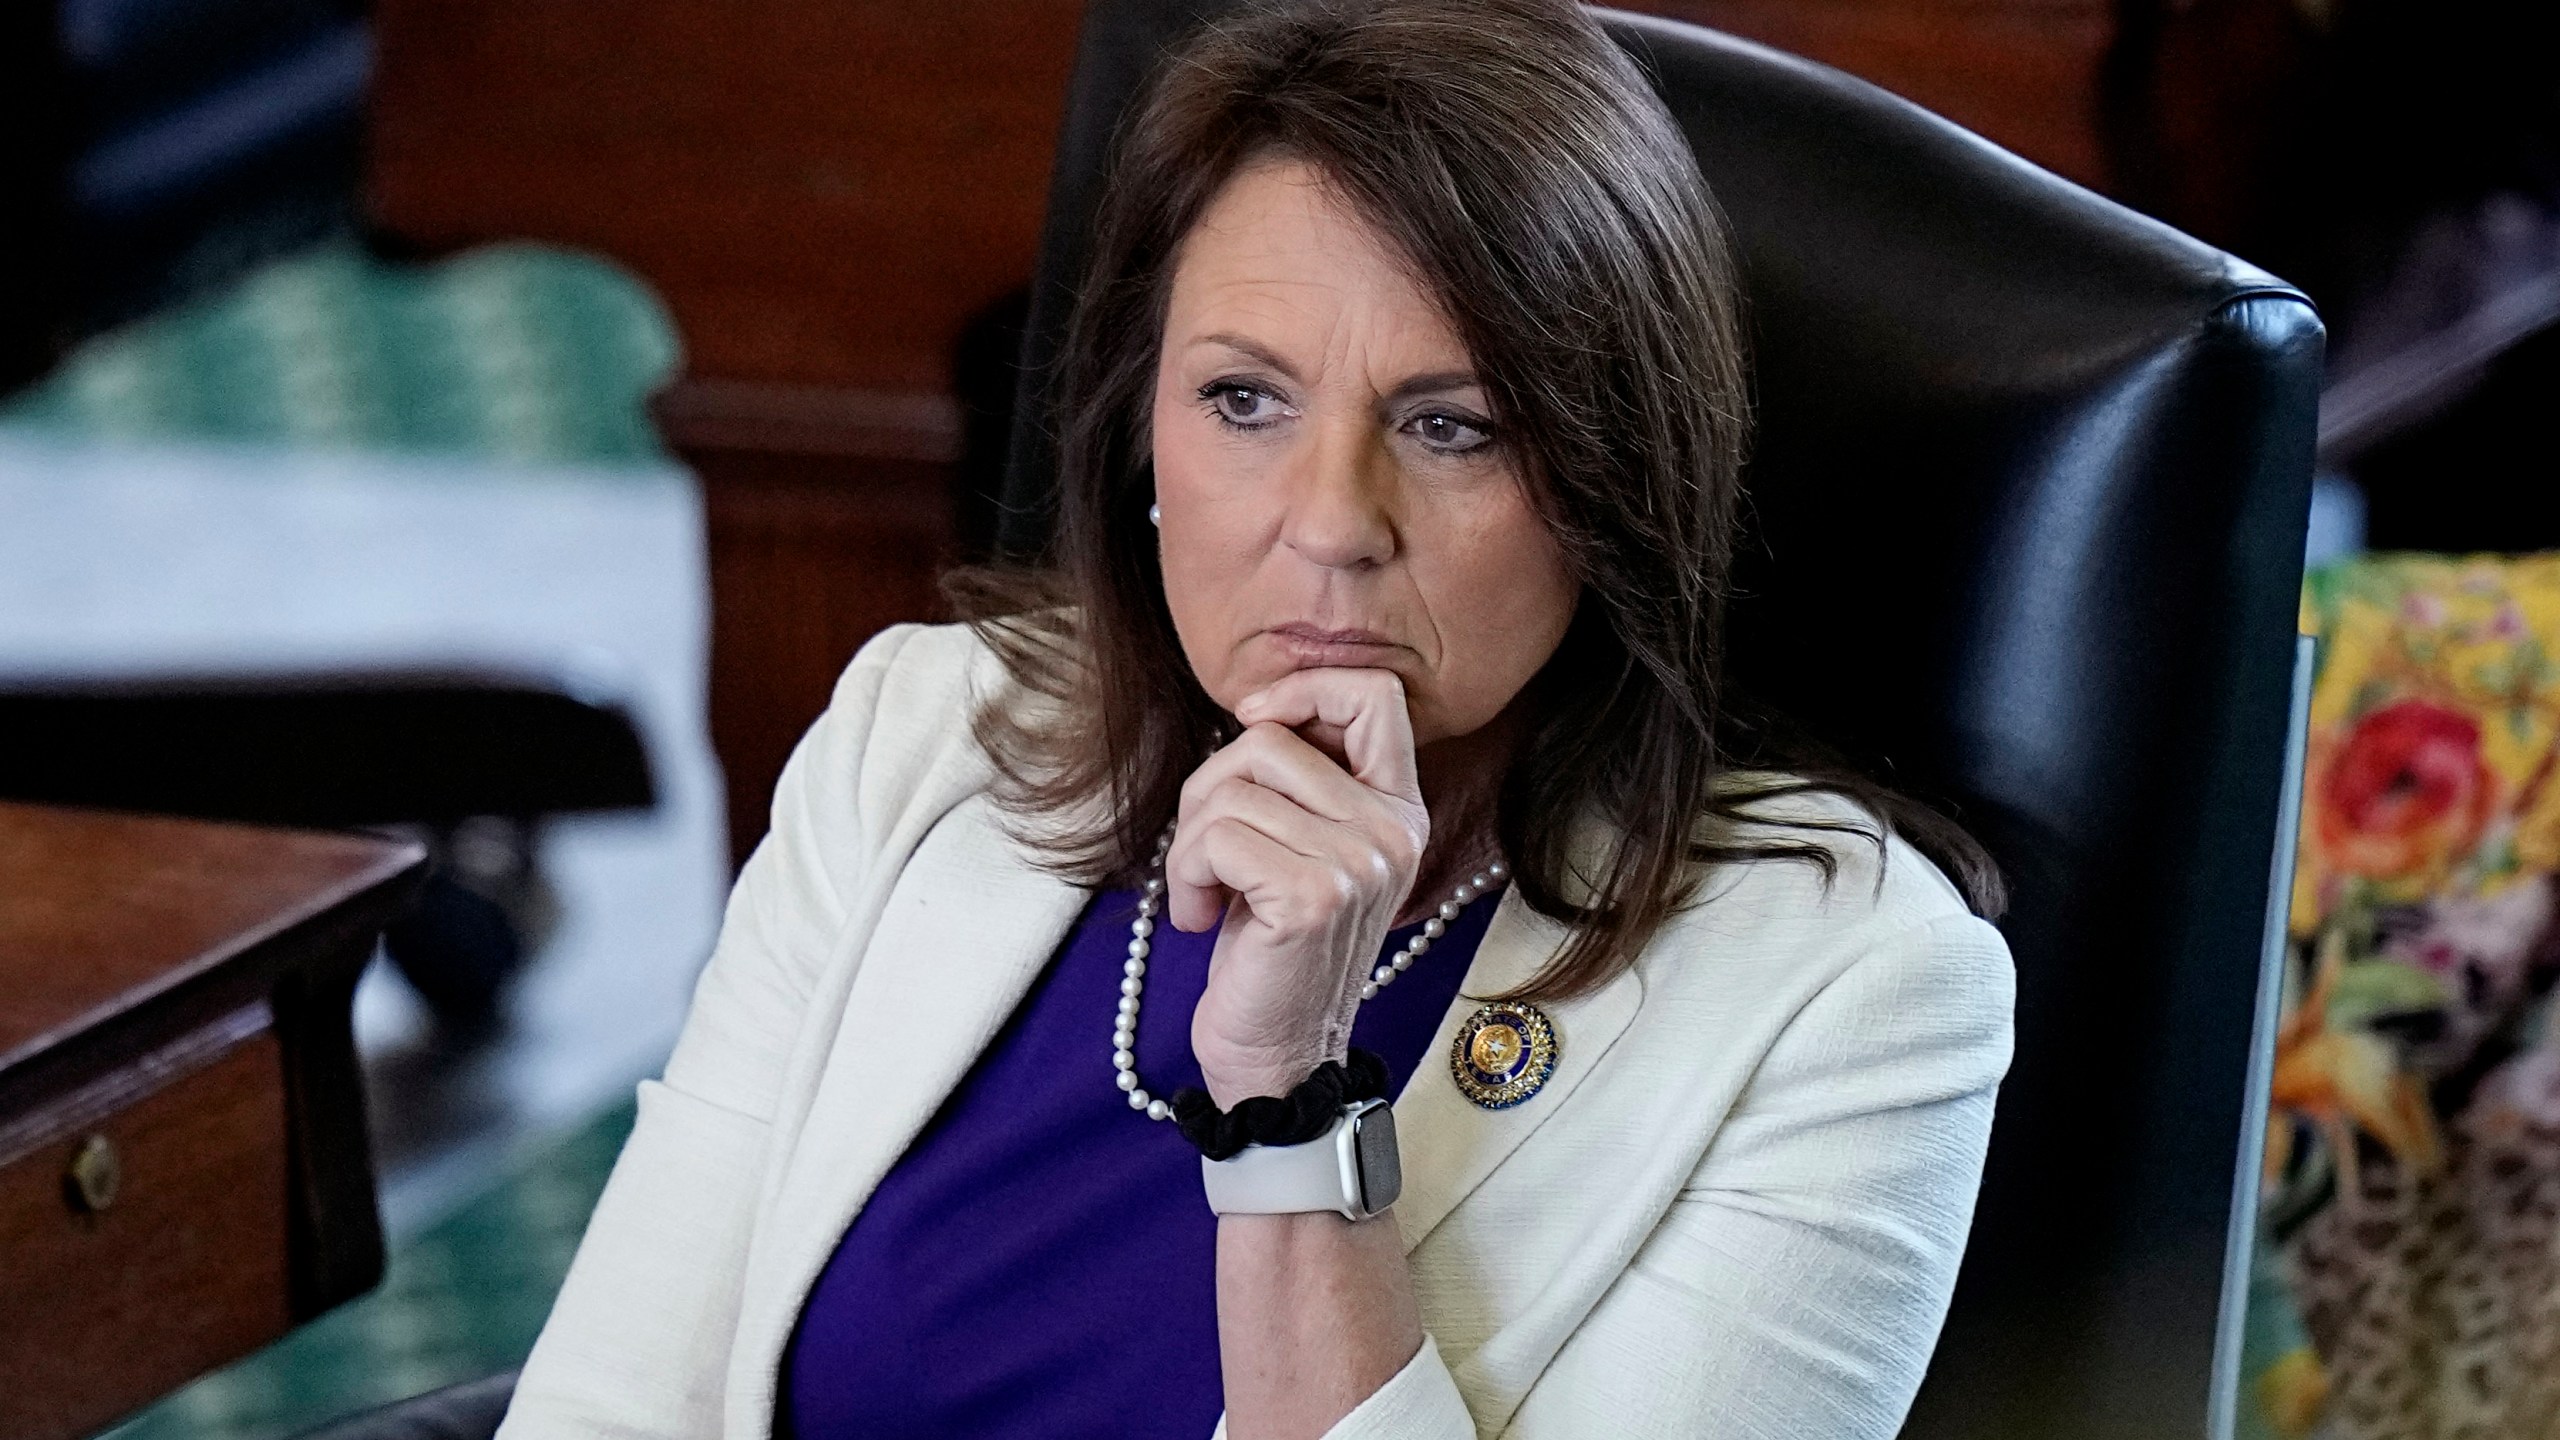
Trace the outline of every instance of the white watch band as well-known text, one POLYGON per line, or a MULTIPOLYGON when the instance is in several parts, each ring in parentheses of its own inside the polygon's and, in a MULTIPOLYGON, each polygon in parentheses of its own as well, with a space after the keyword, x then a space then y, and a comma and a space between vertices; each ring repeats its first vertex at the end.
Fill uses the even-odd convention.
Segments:
POLYGON ((1225 1161, 1202 1160, 1203 1187, 1212 1212, 1222 1215, 1334 1212, 1358 1221, 1387 1209, 1400 1194, 1401 1176, 1391 1107, 1381 1099, 1348 1106, 1327 1133, 1302 1144, 1283 1146, 1252 1145, 1225 1161))

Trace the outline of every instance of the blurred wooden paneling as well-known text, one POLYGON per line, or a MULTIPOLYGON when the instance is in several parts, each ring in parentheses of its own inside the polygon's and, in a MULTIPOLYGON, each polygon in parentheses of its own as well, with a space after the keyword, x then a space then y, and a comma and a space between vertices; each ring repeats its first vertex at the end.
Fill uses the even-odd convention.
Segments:
POLYGON ((860 644, 885 626, 936 614, 936 576, 951 557, 953 535, 949 485, 960 432, 956 409, 911 397, 901 402, 816 389, 687 381, 661 397, 655 408, 661 429, 704 483, 712 606, 710 725, 725 774, 732 859, 741 863, 766 829, 774 785, 796 741, 826 704, 835 679, 860 644))
POLYGON ((2105 191, 2112 179, 2098 133, 2099 77, 2115 33, 2113 0, 1619 0, 1621 8, 1686 20, 1749 38, 1846 70, 1926 107, 2068 178, 2105 191))
POLYGON ((580 0, 380 0, 380 69, 368 201, 374 223, 395 239, 433 251, 516 237, 591 248, 635 271, 670 305, 685 343, 687 378, 658 408, 669 441, 704 480, 713 591, 711 728, 728 780, 733 848, 740 857, 764 831, 774 777, 856 647, 883 625, 934 614, 934 575, 948 559, 959 415, 950 394, 953 345, 970 319, 1029 279, 1082 0, 835 0, 639 0, 602 9, 580 0))
POLYGON ((950 348, 964 320, 1029 275, 1081 0, 620 0, 380 0, 380 55, 368 204, 378 225, 434 249, 528 236, 597 249, 647 277, 673 307, 696 375, 899 392, 945 390, 950 348))
MULTIPOLYGON (((382 0, 376 17, 381 50, 369 191, 373 218, 392 234, 434 248, 530 236, 598 249, 645 275, 673 305, 697 375, 887 391, 944 390, 951 346, 966 318, 1028 278, 1082 0, 848 0, 828 5, 799 0, 635 0, 603 10, 570 0, 382 0)), ((1727 29, 1867 77, 2079 181, 2106 183, 2094 119, 2097 72, 2114 31, 2110 0, 1637 0, 1630 7, 1727 29)))
MULTIPOLYGON (((2128 0, 2118 45, 2122 86, 2114 194, 2127 203, 2261 263, 2277 262, 2260 245, 2283 231, 2288 206, 2300 202, 2307 175, 2284 152, 2318 122, 2317 87, 2311 84, 2316 31, 2295 0, 2128 0)), ((2309 280, 2287 270, 2288 280, 2309 280)))

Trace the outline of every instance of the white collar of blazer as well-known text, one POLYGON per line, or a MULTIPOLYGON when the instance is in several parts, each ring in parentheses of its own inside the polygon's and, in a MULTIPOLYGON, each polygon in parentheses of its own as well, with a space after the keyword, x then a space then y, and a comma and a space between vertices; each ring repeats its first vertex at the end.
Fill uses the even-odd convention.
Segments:
POLYGON ((1459 1027, 1483 1002, 1525 984, 1562 948, 1569 929, 1528 907, 1515 886, 1505 889, 1456 997, 1395 1106, 1404 1181, 1403 1194, 1393 1209, 1409 1253, 1505 1159, 1562 1106, 1629 1024, 1642 1001, 1642 981, 1631 967, 1596 990, 1568 999, 1540 1004, 1558 1033, 1558 1059, 1548 1080, 1532 1097, 1508 1109, 1490 1110, 1471 1102, 1457 1087, 1448 1061, 1459 1027))
MULTIPOLYGON (((1087 892, 1038 867, 982 792, 963 800, 926 834, 906 862, 869 938, 811 1108, 813 1116, 861 1117, 860 1122, 804 1125, 773 1191, 752 1270, 804 1297, 853 1215, 1013 1012, 1078 915, 1087 892)), ((1432 1046, 1395 1103, 1406 1184, 1394 1212, 1410 1251, 1567 1100, 1631 1021, 1642 999, 1642 983, 1631 969, 1591 994, 1545 1005, 1560 1038, 1557 1065, 1543 1089, 1520 1105, 1500 1111, 1479 1108, 1458 1091, 1446 1059, 1458 1027, 1485 999, 1522 984, 1553 956, 1567 932, 1506 890, 1432 1046)), ((775 1334, 740 1335, 740 1342, 779 1355, 797 1300, 767 1307, 750 1296, 746 1314, 781 1317, 775 1334)))

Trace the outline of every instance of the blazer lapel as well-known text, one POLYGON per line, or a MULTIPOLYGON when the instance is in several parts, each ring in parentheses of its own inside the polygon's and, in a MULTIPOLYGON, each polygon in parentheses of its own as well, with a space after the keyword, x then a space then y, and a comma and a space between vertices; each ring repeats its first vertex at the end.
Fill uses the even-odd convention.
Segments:
POLYGON ((1507 1110, 1479 1108, 1458 1089, 1447 1060, 1459 1027, 1486 1000, 1524 984, 1560 949, 1569 930, 1527 907, 1515 887, 1505 890, 1461 987, 1421 1064, 1394 1103, 1405 1187, 1394 1210, 1409 1253, 1547 1119, 1559 1109, 1626 1028, 1642 1002, 1643 986, 1635 971, 1627 970, 1597 990, 1569 1000, 1541 1004, 1558 1033, 1558 1059, 1549 1080, 1534 1096, 1507 1110))
POLYGON ((792 1315, 854 1214, 1008 1019, 1068 931, 1088 892, 1038 867, 1005 830, 987 797, 974 794, 945 815, 909 857, 872 930, 810 1112, 843 1119, 802 1132, 773 1207, 778 1246, 767 1274, 793 1289, 787 1308, 792 1315))

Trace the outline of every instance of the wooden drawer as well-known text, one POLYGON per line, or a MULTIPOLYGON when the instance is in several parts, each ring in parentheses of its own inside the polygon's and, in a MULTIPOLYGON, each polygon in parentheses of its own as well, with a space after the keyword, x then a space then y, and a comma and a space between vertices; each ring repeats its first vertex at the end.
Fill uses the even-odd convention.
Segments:
POLYGON ((290 1161, 283 1057, 268 1005, 259 1002, 230 1012, 66 1094, 0 1134, 0 1428, 7 1437, 85 1435, 203 1372, 271 1342, 290 1327, 294 1309, 288 1263, 290 1161))

